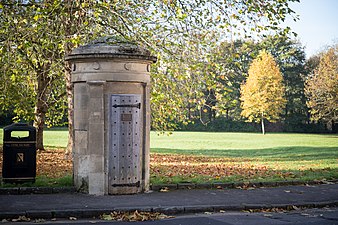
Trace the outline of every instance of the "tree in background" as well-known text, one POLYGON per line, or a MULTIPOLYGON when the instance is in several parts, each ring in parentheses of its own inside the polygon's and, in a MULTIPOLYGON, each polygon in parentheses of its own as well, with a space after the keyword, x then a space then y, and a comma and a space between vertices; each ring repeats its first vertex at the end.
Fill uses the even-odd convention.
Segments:
POLYGON ((285 94, 285 87, 283 83, 283 77, 278 66, 275 61, 272 55, 265 51, 261 51, 257 58, 251 63, 248 73, 248 77, 245 84, 241 86, 241 98, 242 103, 241 106, 243 110, 241 114, 249 120, 247 121, 261 122, 262 128, 262 133, 265 134, 264 119, 273 122, 279 119, 286 103, 285 94))
POLYGON ((72 98, 71 93, 70 75, 67 65, 64 61, 64 56, 70 52, 72 48, 76 46, 86 39, 87 33, 96 31, 92 22, 94 16, 88 16, 88 11, 92 8, 88 1, 77 2, 68 0, 70 1, 8 1, 0 3, 0 18, 1 22, 0 31, 0 62, 2 65, 3 82, 0 82, 3 91, 0 95, 1 102, 0 105, 3 108, 14 107, 14 112, 16 115, 15 121, 19 120, 34 121, 34 125, 37 129, 37 149, 44 149, 43 142, 43 134, 44 126, 64 125, 67 108, 71 110, 71 106, 67 105, 67 92, 68 94, 68 100, 72 98))
POLYGON ((241 111, 240 104, 240 87, 243 82, 246 79, 250 63, 257 55, 259 51, 258 44, 253 41, 249 40, 244 41, 242 40, 237 40, 233 42, 222 42, 216 50, 216 56, 215 60, 219 65, 218 67, 220 68, 216 77, 218 84, 218 89, 216 89, 216 99, 217 101, 216 106, 217 112, 215 113, 219 116, 225 116, 226 119, 236 120, 238 121, 242 119, 240 115, 241 111))
MULTIPOLYGON (((23 0, 17 1, 0 1, 0 61, 3 76, 0 81, 5 90, 1 96, 0 106, 4 109, 8 109, 10 105, 15 105, 15 112, 18 119, 33 120, 38 130, 38 148, 43 149, 43 128, 45 124, 54 125, 59 124, 60 116, 64 117, 63 112, 67 108, 69 113, 68 122, 72 122, 72 88, 70 82, 69 65, 64 62, 64 56, 79 44, 87 42, 100 36, 115 35, 134 41, 151 49, 156 52, 161 60, 155 67, 152 78, 153 86, 152 90, 153 112, 157 113, 153 120, 153 128, 160 130, 174 128, 177 123, 188 119, 181 113, 186 111, 186 99, 182 99, 181 95, 168 92, 168 88, 174 87, 186 96, 190 96, 184 84, 191 83, 196 91, 197 108, 203 109, 207 101, 199 98, 202 93, 209 93, 212 97, 215 73, 210 72, 210 38, 204 38, 211 34, 215 36, 214 40, 225 38, 231 39, 235 37, 259 33, 263 35, 272 30, 285 34, 289 32, 289 28, 284 29, 279 28, 279 24, 284 21, 289 14, 292 18, 294 12, 289 7, 289 3, 298 0, 230 1, 156 1, 152 0, 140 1, 127 0, 115 1, 92 1, 88 0, 74 1, 33 0, 27 1, 23 0), (195 47, 196 59, 188 52, 195 47), (177 62, 181 63, 180 72, 176 71, 177 62), (163 102, 171 103, 162 106, 163 102)), ((70 135, 68 149, 72 144, 72 139, 70 135)), ((69 134, 72 134, 71 124, 69 124, 69 134)))
MULTIPOLYGON (((284 113, 282 115, 287 128, 298 126, 307 122, 308 118, 306 102, 304 92, 304 78, 307 72, 304 67, 305 61, 305 54, 304 49, 299 42, 287 36, 279 35, 274 35, 267 37, 260 41, 256 42, 249 40, 238 40, 231 42, 225 41, 216 46, 212 54, 213 58, 210 63, 215 65, 213 70, 216 75, 215 77, 216 87, 213 91, 216 104, 214 104, 215 113, 213 113, 217 118, 224 117, 228 120, 237 121, 241 121, 240 94, 240 87, 247 77, 249 66, 253 59, 256 58, 260 51, 264 49, 270 52, 274 57, 283 75, 286 91, 285 95, 287 102, 284 113)), ((210 115, 210 111, 207 111, 206 114, 210 115)))
POLYGON ((338 44, 337 46, 332 47, 326 52, 321 56, 318 68, 314 70, 313 74, 309 76, 306 82, 305 92, 308 99, 307 104, 310 109, 311 119, 314 121, 318 121, 322 120, 331 126, 332 130, 334 130, 334 126, 338 118, 338 44))
POLYGON ((271 53, 279 67, 284 79, 286 104, 285 109, 282 116, 286 125, 290 128, 302 124, 306 124, 308 117, 307 115, 308 109, 306 105, 306 100, 304 92, 304 84, 306 72, 305 67, 305 56, 304 47, 297 41, 289 38, 285 36, 269 36, 260 43, 258 48, 265 49, 271 53))

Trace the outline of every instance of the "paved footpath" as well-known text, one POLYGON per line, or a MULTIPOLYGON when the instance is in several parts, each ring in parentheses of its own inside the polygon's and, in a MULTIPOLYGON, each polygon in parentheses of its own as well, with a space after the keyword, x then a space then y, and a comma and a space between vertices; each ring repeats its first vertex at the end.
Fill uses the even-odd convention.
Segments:
POLYGON ((114 211, 131 211, 135 210, 161 212, 168 214, 191 213, 226 210, 227 211, 269 208, 292 208, 293 206, 300 207, 313 207, 338 206, 338 184, 324 184, 326 185, 289 186, 269 188, 259 188, 250 190, 230 189, 209 189, 177 190, 166 192, 155 192, 143 194, 131 195, 109 196, 94 196, 76 193, 52 194, 10 195, 0 195, 0 219, 9 218, 15 218, 22 215, 31 218, 66 218, 71 216, 79 218, 87 218, 114 211))

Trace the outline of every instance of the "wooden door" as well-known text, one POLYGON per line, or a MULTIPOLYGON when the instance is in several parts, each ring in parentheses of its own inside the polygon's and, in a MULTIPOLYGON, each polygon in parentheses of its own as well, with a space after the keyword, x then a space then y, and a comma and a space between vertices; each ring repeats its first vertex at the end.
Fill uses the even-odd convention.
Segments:
POLYGON ((109 166, 109 194, 122 194, 128 192, 135 193, 140 187, 140 182, 142 174, 141 161, 141 129, 141 95, 133 95, 111 95, 110 132, 110 143, 109 166))

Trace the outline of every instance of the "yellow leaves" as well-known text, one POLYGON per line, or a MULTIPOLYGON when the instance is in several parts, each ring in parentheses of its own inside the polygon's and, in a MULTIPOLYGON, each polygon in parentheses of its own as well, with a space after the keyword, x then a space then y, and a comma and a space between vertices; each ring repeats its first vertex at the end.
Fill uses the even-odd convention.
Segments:
POLYGON ((37 14, 32 18, 36 21, 38 21, 41 16, 42 15, 37 14))
POLYGON ((25 216, 20 216, 16 219, 13 219, 10 221, 15 222, 29 222, 31 219, 25 216))
POLYGON ((277 64, 273 58, 273 56, 265 51, 262 51, 256 59, 251 64, 248 72, 249 74, 245 84, 241 86, 241 98, 240 98, 242 102, 241 106, 243 110, 242 112, 242 116, 246 117, 250 120, 260 121, 263 111, 267 119, 271 120, 278 119, 280 114, 285 106, 286 102, 284 95, 285 91, 285 87, 283 83, 283 77, 281 73, 277 64))
POLYGON ((72 173, 72 161, 68 159, 66 159, 64 150, 42 150, 37 152, 37 175, 43 175, 50 178, 55 178, 64 176, 72 173))
POLYGON ((317 69, 312 76, 310 76, 306 82, 305 89, 305 93, 308 99, 307 101, 307 105, 310 109, 311 119, 316 121, 320 119, 327 121, 335 120, 337 118, 338 106, 338 46, 335 48, 330 48, 321 58, 319 65, 317 69))
POLYGON ((158 220, 164 219, 167 218, 173 218, 162 213, 155 212, 139 212, 136 210, 137 211, 129 212, 117 212, 115 211, 109 214, 105 214, 101 215, 101 219, 111 221, 111 220, 122 221, 127 221, 132 222, 139 221, 158 220))
POLYGON ((161 177, 165 177, 169 179, 177 176, 194 178, 195 177, 208 177, 214 180, 220 180, 225 177, 235 176, 240 177, 250 178, 265 177, 278 172, 276 171, 274 172, 270 169, 264 165, 256 165, 252 164, 248 159, 246 163, 242 163, 242 159, 226 158, 218 158, 198 156, 174 155, 168 155, 152 154, 150 167, 152 176, 161 177))

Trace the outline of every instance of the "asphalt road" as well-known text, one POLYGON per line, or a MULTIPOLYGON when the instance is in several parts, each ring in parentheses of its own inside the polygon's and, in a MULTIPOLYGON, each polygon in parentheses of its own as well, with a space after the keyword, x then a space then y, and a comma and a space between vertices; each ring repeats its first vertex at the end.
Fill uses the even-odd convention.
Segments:
POLYGON ((322 208, 320 209, 314 209, 296 210, 285 212, 273 212, 275 213, 265 212, 254 213, 246 212, 225 212, 213 213, 207 212, 200 214, 180 215, 173 218, 155 221, 133 222, 106 221, 94 219, 84 220, 59 220, 54 221, 46 220, 35 220, 28 222, 22 222, 2 221, 3 225, 11 224, 22 225, 42 224, 63 225, 67 224, 74 225, 81 225, 79 224, 90 225, 94 224, 103 225, 111 224, 115 225, 119 224, 124 225, 338 225, 338 208, 322 208))

